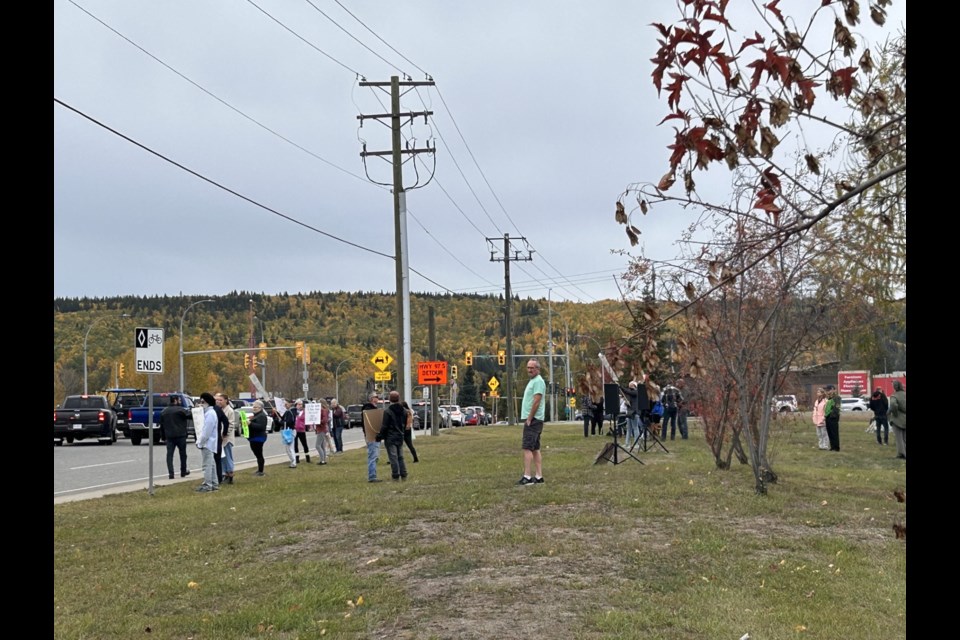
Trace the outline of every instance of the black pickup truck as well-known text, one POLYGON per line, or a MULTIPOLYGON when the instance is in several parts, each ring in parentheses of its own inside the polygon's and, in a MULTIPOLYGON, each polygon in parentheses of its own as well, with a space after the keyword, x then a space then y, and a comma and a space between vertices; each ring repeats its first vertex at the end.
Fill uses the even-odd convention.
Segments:
POLYGON ((54 445, 59 447, 65 441, 72 444, 76 440, 97 439, 100 444, 110 445, 117 441, 117 416, 105 395, 72 395, 66 397, 62 404, 54 411, 54 423, 53 427, 54 445))
POLYGON ((126 426, 129 409, 140 406, 144 403, 147 394, 147 390, 131 388, 110 388, 101 393, 106 396, 112 407, 117 415, 117 427, 120 432, 126 434, 127 430, 126 426))

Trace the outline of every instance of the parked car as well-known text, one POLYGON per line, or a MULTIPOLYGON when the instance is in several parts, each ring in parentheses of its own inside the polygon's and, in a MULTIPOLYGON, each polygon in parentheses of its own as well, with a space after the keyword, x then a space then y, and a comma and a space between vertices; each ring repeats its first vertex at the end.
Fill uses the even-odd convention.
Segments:
POLYGON ((796 395, 777 395, 772 400, 772 407, 775 412, 781 413, 794 412, 798 411, 798 405, 796 395))
POLYGON ((478 419, 476 424, 481 425, 487 425, 491 423, 492 419, 489 413, 488 414, 482 406, 471 406, 466 408, 474 411, 478 415, 478 419))
POLYGON ((447 410, 449 415, 451 426, 463 426, 463 414, 459 406, 460 405, 441 405, 441 407, 447 410))
POLYGON ((847 412, 848 411, 866 411, 868 407, 867 403, 862 398, 856 397, 854 398, 841 398, 841 411, 847 412))
POLYGON ((362 426, 363 421, 362 418, 362 404, 351 404, 346 407, 347 419, 347 429, 355 426, 362 426))

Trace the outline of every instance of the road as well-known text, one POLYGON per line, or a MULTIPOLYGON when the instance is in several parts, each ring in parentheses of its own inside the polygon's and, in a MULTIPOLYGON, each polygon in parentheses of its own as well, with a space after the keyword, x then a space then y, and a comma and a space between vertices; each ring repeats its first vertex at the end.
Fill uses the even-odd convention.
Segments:
MULTIPOLYGON (((121 438, 110 447, 86 440, 54 447, 54 503, 63 502, 147 488, 151 474, 149 448, 146 442, 134 447, 128 439, 121 438)), ((191 475, 181 480, 179 476, 179 452, 174 453, 174 463, 177 477, 172 481, 168 479, 165 444, 153 446, 153 485, 183 482, 202 482, 201 455, 193 441, 187 443, 188 465, 191 475)), ((268 465, 287 460, 280 433, 271 433, 265 445, 264 454, 268 465)), ((255 468, 256 461, 246 440, 240 437, 234 447, 234 458, 238 469, 255 468)), ((344 450, 363 447, 363 432, 359 427, 343 431, 344 450)), ((314 447, 315 433, 307 433, 308 445, 314 447)), ((418 431, 416 437, 429 437, 418 431)), ((358 466, 358 473, 364 472, 358 466)))

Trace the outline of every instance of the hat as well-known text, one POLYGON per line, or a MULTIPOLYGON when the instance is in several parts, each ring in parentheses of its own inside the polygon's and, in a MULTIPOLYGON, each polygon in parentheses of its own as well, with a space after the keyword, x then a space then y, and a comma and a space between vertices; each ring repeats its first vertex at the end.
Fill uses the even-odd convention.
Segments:
POLYGON ((636 380, 632 381, 627 385, 631 388, 637 388, 638 384, 636 380))
POLYGON ((208 392, 202 392, 199 398, 209 406, 213 407, 216 403, 214 397, 208 392))

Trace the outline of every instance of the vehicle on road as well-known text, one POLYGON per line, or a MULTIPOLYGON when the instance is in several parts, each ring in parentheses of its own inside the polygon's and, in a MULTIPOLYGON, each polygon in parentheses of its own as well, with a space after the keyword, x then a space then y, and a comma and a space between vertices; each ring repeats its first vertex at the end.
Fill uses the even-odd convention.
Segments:
POLYGON ((141 406, 146 398, 147 390, 131 388, 114 388, 107 389, 101 394, 106 396, 117 416, 117 427, 120 432, 124 432, 126 426, 129 409, 141 406))
MULTIPOLYGON (((149 396, 144 399, 142 405, 128 410, 126 423, 123 427, 124 435, 130 439, 133 446, 139 446, 144 439, 148 437, 148 427, 150 416, 149 396)), ((189 410, 195 406, 191 396, 178 392, 170 392, 168 393, 153 393, 152 398, 152 436, 154 444, 160 444, 163 440, 161 431, 159 427, 159 419, 163 409, 171 404, 170 397, 179 396, 181 406, 189 410)), ((191 416, 188 431, 188 440, 197 438, 191 416)))
POLYGON ((481 406, 470 406, 465 409, 471 409, 477 414, 478 418, 476 424, 479 425, 488 425, 492 423, 492 418, 490 414, 481 406))
POLYGON ((348 416, 346 427, 351 428, 355 426, 362 426, 363 421, 362 418, 362 404, 351 404, 346 407, 347 418, 348 416))
POLYGON ((468 407, 463 410, 463 424, 466 426, 475 426, 479 425, 480 416, 473 407, 468 407))
POLYGON ((441 405, 442 408, 446 409, 449 415, 451 426, 463 426, 463 414, 459 406, 460 405, 441 405))
POLYGON ((777 395, 772 400, 772 406, 774 411, 780 413, 796 412, 798 409, 797 399, 795 395, 777 395))
MULTIPOLYGON (((411 405, 414 411, 416 428, 432 428, 431 406, 429 402, 421 401, 416 401, 411 405)), ((450 428, 450 420, 448 412, 442 407, 438 407, 438 418, 439 428, 450 428)))
POLYGON ((105 395, 69 395, 54 412, 53 436, 55 446, 61 446, 64 441, 71 444, 76 440, 97 439, 100 444, 111 445, 117 440, 117 417, 105 395))
POLYGON ((845 412, 850 411, 865 411, 869 408, 867 402, 857 396, 853 398, 841 398, 841 411, 845 412))

